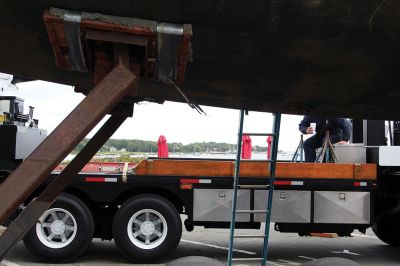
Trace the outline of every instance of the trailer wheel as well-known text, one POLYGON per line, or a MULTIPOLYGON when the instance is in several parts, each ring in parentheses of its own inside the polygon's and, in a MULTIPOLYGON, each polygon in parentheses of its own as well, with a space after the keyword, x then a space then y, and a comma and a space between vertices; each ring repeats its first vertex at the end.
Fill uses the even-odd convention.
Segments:
POLYGON ((92 214, 86 205, 78 198, 70 194, 62 193, 47 211, 43 213, 36 225, 31 228, 24 238, 24 243, 28 250, 37 256, 42 259, 51 260, 58 263, 62 261, 72 261, 82 254, 86 250, 90 244, 92 239, 94 228, 94 224, 92 214))
POLYGON ((153 261, 161 258, 177 247, 180 241, 182 230, 181 220, 179 214, 174 205, 164 198, 156 195, 150 195, 148 194, 135 197, 125 202, 117 212, 114 219, 113 226, 113 234, 116 245, 127 258, 133 261, 153 261))
POLYGON ((399 228, 400 216, 399 214, 394 214, 390 215, 387 215, 378 220, 378 222, 374 224, 373 228, 372 226, 373 231, 378 238, 382 241, 391 246, 395 247, 399 247, 400 245, 400 232, 399 228))

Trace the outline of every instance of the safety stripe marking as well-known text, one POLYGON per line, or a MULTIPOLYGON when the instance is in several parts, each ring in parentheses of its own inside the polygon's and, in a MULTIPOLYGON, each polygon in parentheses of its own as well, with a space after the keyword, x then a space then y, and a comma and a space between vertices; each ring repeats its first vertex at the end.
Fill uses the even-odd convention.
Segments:
POLYGON ((204 184, 210 184, 212 183, 211 179, 180 179, 180 183, 186 184, 190 183, 191 184, 199 184, 197 183, 204 184))
POLYGON ((354 186, 368 186, 368 183, 366 182, 354 182, 354 186))
POLYGON ((274 184, 277 185, 291 185, 291 181, 275 181, 274 184))
POLYGON ((274 184, 277 185, 283 185, 296 186, 300 186, 304 185, 304 182, 302 181, 275 181, 274 184))
POLYGON ((118 182, 117 178, 111 178, 95 177, 86 177, 85 180, 87 182, 102 182, 100 183, 108 182, 113 183, 118 182))
POLYGON ((291 185, 297 186, 301 186, 305 184, 304 183, 303 181, 291 181, 291 185))

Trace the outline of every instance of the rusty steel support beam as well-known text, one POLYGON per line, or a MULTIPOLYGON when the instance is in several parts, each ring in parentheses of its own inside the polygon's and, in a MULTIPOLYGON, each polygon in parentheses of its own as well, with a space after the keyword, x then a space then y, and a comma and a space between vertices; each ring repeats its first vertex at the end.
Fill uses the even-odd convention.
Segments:
POLYGON ((72 150, 100 121, 115 105, 121 101, 124 96, 132 92, 132 87, 137 85, 137 78, 128 68, 119 62, 110 73, 103 78, 87 96, 43 142, 4 182, 0 186, 0 224, 4 223, 9 216, 30 196, 38 186, 42 184, 52 171, 72 150))
POLYGON ((122 124, 127 118, 129 114, 124 115, 114 115, 110 117, 107 121, 101 128, 89 141, 85 146, 69 164, 65 168, 57 178, 52 181, 40 195, 37 199, 39 201, 53 201, 65 188, 69 184, 73 177, 77 175, 79 172, 86 164, 97 152, 116 131, 122 124))
POLYGON ((73 177, 77 175, 84 166, 96 153, 120 126, 130 114, 112 115, 108 120, 82 150, 66 167, 59 176, 52 181, 40 195, 39 197, 32 200, 20 215, 8 226, 6 230, 0 238, 0 262, 10 249, 35 225, 39 218, 51 205, 59 193, 63 191, 70 182, 73 177))

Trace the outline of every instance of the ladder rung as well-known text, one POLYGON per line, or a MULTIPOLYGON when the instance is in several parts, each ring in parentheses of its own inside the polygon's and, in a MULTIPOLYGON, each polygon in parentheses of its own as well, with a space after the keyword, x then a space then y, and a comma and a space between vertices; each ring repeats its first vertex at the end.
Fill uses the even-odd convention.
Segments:
POLYGON ((234 238, 265 238, 265 235, 235 235, 234 238))
POLYGON ((242 135, 257 136, 275 136, 278 134, 274 133, 242 133, 242 135))
POLYGON ((236 213, 267 213, 267 210, 237 210, 236 213))
POLYGON ((232 258, 232 261, 261 261, 264 259, 262 258, 232 258))
POLYGON ((239 185, 239 188, 250 189, 269 189, 270 187, 270 185, 239 185))

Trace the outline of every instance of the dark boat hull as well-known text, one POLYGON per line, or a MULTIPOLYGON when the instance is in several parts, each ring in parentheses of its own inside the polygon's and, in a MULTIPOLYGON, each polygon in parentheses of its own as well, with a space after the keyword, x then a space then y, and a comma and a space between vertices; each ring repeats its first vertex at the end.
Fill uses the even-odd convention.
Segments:
MULTIPOLYGON (((42 19, 43 10, 53 7, 178 23, 190 23, 193 27, 193 61, 188 66, 183 90, 199 104, 232 108, 302 114, 307 113, 335 116, 388 119, 400 119, 400 109, 396 106, 400 99, 400 41, 400 2, 393 0, 319 0, 285 1, 268 0, 262 1, 234 0, 229 1, 175 0, 131 0, 107 1, 103 0, 65 1, 10 1, 0 1, 0 71, 21 76, 89 88, 93 86, 93 74, 61 70, 55 67, 54 57, 42 19)), ((174 87, 152 82, 141 81, 140 99, 184 101, 174 87)))

